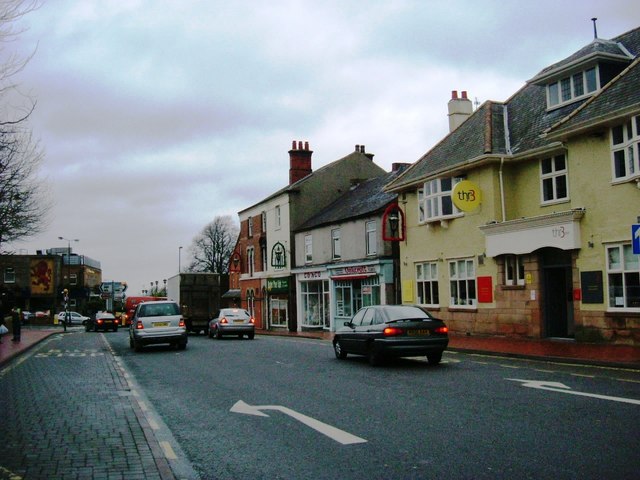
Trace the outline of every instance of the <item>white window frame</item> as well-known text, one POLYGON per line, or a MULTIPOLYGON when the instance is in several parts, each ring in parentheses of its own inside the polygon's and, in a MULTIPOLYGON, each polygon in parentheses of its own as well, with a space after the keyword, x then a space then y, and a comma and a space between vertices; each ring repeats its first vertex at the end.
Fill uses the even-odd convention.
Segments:
POLYGON ((250 216, 249 215, 247 222, 248 220, 248 237, 252 237, 253 235, 253 218, 250 216))
POLYGON ((267 230, 267 216, 265 211, 264 210, 261 214, 261 225, 262 231, 264 234, 267 230))
POLYGON ((4 283, 15 283, 16 281, 16 277, 15 268, 13 267, 6 267, 4 271, 4 283))
POLYGON ((370 221, 365 221, 365 236, 366 256, 373 256, 377 255, 377 222, 374 220, 370 221))
POLYGON ((69 278, 69 285, 73 286, 77 286, 78 284, 78 277, 77 273, 70 273, 69 278))
POLYGON ((288 326, 288 303, 286 299, 282 298, 274 297, 269 297, 269 312, 270 322, 271 326, 286 327, 288 326), (277 318, 273 314, 274 310, 278 312, 277 318), (284 312, 284 315, 281 314, 284 312))
POLYGON ((508 286, 521 286, 525 285, 524 257, 521 255, 506 255, 504 261, 504 284, 508 286))
POLYGON ((255 269, 255 250, 253 246, 247 248, 247 271, 248 275, 252 277, 254 275, 255 269))
POLYGON ((547 105, 547 109, 554 109, 569 104, 593 94, 599 90, 601 85, 598 65, 585 70, 574 72, 548 84, 546 88, 547 105), (563 86, 569 86, 568 91, 565 87, 564 92, 568 92, 568 96, 563 97, 563 86), (590 88, 590 77, 594 80, 593 88, 590 88), (588 72, 593 72, 593 77, 588 76, 588 72))
POLYGON ((341 235, 340 228, 336 228, 331 230, 331 237, 332 255, 332 259, 336 260, 341 259, 341 238, 340 240, 341 235))
POLYGON ((614 182, 623 182, 640 178, 640 115, 631 118, 623 124, 612 127, 610 132, 611 146, 612 178, 614 182), (622 137, 620 141, 616 143, 614 131, 621 130, 622 137), (624 174, 618 174, 620 167, 624 167, 624 174))
POLYGON ((304 245, 305 259, 305 263, 312 263, 313 259, 313 238, 311 234, 308 234, 304 236, 304 245))
POLYGON ((630 297, 629 292, 630 288, 637 288, 640 290, 640 256, 633 254, 631 243, 612 244, 606 247, 606 261, 608 293, 608 306, 609 310, 619 311, 640 312, 640 291, 638 293, 636 298, 630 297), (617 277, 617 282, 612 280, 617 277))
POLYGON ((567 156, 564 154, 560 154, 552 157, 548 157, 540 160, 539 164, 540 168, 540 192, 541 204, 545 205, 565 202, 569 200, 569 188, 568 165, 567 156), (558 182, 562 179, 564 180, 565 188, 565 196, 560 197, 558 191, 558 182), (551 185, 551 198, 547 199, 545 197, 545 184, 551 185), (564 164, 564 168, 560 169, 557 168, 556 161, 562 158, 564 164), (544 171, 544 162, 549 162, 551 170, 547 172, 544 171))
POLYGON ((445 177, 430 180, 424 183, 418 191, 418 215, 419 223, 423 223, 452 218, 463 214, 453 203, 451 195, 453 189, 462 179, 458 177, 445 177), (443 188, 443 183, 450 183, 450 187, 444 184, 445 191, 443 188), (444 213, 445 210, 450 210, 450 212, 444 213))
POLYGON ((434 261, 430 262, 416 263, 416 288, 418 304, 434 307, 438 307, 440 303, 439 298, 438 269, 438 263, 434 261), (431 301, 427 301, 427 296, 428 296, 431 301), (427 291, 429 295, 426 295, 427 291))
POLYGON ((467 258, 453 259, 449 261, 450 300, 450 306, 458 308, 476 308, 477 300, 476 270, 474 261, 473 258, 467 258))
POLYGON ((275 229, 280 229, 281 227, 281 209, 280 205, 276 205, 274 210, 275 218, 275 229))

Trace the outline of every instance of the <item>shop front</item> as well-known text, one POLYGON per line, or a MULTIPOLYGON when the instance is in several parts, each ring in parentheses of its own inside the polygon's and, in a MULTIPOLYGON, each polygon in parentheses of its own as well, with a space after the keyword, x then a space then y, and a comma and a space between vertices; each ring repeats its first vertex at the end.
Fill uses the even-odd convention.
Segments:
POLYGON ((320 269, 301 272, 296 274, 297 290, 299 292, 298 305, 300 305, 298 320, 302 330, 317 330, 322 329, 329 330, 331 326, 330 280, 326 269, 320 269))
POLYGON ((295 311, 295 304, 290 306, 290 300, 292 297, 290 294, 291 276, 276 278, 268 278, 266 284, 266 289, 268 323, 268 328, 287 328, 293 331, 296 329, 295 320, 295 314, 292 318, 290 311, 295 311))

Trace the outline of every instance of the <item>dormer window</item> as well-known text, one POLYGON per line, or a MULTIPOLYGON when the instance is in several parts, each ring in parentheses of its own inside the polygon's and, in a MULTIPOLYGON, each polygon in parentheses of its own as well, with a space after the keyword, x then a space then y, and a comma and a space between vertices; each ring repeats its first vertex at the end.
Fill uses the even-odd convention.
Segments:
POLYGON ((547 100, 548 108, 555 108, 578 100, 598 90, 598 70, 595 66, 586 70, 578 72, 560 79, 551 83, 547 84, 547 100))

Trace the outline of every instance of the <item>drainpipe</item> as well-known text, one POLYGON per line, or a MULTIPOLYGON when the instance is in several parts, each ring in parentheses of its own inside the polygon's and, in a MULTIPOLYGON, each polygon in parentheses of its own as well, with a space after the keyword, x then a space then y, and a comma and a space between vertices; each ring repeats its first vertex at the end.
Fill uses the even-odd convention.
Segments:
POLYGON ((500 195, 501 206, 502 222, 506 221, 505 202, 505 198, 503 178, 503 173, 504 157, 501 157, 499 173, 500 195))

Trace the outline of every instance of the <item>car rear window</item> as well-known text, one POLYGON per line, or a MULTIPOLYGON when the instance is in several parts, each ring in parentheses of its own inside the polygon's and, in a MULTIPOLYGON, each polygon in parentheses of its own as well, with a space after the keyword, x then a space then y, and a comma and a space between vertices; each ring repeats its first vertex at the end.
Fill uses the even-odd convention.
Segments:
POLYGON ((247 318, 250 316, 248 312, 244 310, 239 310, 234 309, 230 310, 223 310, 220 316, 224 316, 230 318, 247 318))
POLYGON ((171 316, 180 314, 177 304, 173 303, 167 304, 154 304, 144 305, 140 307, 140 315, 138 315, 142 317, 161 316, 171 316))
POLYGON ((430 319, 432 318, 428 313, 421 309, 416 307, 404 306, 395 306, 391 308, 387 307, 386 312, 388 319, 391 321, 406 319, 430 319))

